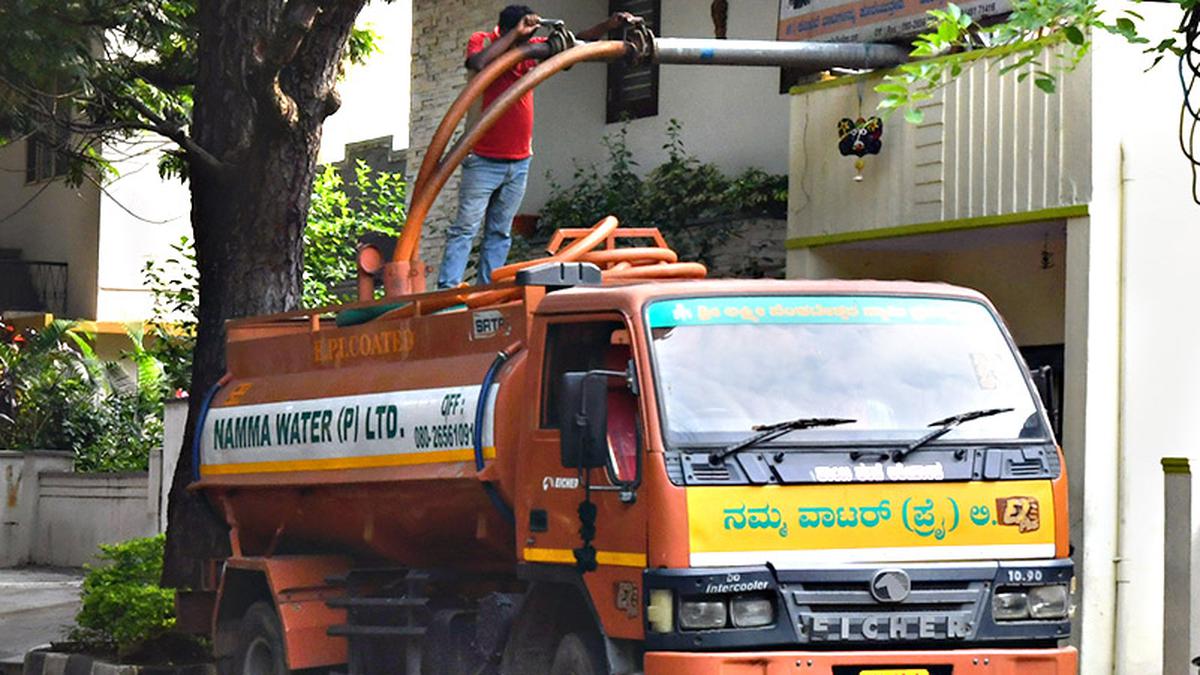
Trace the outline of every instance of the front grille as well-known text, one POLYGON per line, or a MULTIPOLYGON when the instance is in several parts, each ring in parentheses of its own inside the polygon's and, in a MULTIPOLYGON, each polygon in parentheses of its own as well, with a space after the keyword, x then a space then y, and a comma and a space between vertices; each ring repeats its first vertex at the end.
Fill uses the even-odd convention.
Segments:
POLYGON ((875 570, 844 570, 837 579, 820 579, 819 573, 803 575, 810 578, 793 580, 780 586, 801 640, 813 643, 856 643, 873 642, 965 640, 973 638, 980 625, 981 614, 985 607, 991 584, 990 574, 984 573, 975 578, 944 579, 922 578, 920 574, 913 573, 908 594, 900 602, 882 602, 870 591, 875 570))

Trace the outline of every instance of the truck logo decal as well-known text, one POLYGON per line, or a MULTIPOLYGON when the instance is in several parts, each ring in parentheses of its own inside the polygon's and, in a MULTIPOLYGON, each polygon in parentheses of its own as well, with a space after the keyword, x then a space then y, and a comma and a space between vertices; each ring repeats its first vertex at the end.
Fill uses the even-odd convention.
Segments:
POLYGON ((1021 533, 1033 532, 1040 528, 1040 516, 1038 499, 1031 497, 1009 497, 996 499, 996 506, 999 524, 1006 526, 1016 526, 1021 533))
POLYGON ((876 573, 871 581, 870 590, 873 597, 878 601, 884 603, 899 603, 907 599, 911 591, 911 579, 905 571, 900 569, 884 569, 876 573))
POLYGON ((472 316, 472 339, 476 340, 493 337, 502 333, 506 335, 510 332, 506 321, 502 313, 497 310, 484 310, 475 312, 472 316))
POLYGON ((578 477, 561 477, 547 476, 543 478, 542 485, 543 492, 552 489, 563 489, 571 490, 579 488, 579 481, 578 477))
POLYGON ((801 615, 801 628, 810 634, 812 640, 823 642, 856 641, 939 640, 962 640, 972 636, 975 628, 971 615, 967 613, 943 614, 922 613, 911 615, 891 615, 843 616, 801 615))

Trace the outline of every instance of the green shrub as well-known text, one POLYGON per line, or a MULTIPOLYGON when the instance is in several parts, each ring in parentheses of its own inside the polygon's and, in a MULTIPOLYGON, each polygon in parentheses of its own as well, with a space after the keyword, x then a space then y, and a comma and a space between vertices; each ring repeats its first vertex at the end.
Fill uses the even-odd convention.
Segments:
POLYGON ((99 566, 89 566, 82 587, 82 607, 76 617, 76 627, 70 632, 70 639, 83 643, 91 649, 106 651, 115 650, 119 655, 128 653, 142 644, 161 637, 174 627, 174 591, 157 585, 162 572, 165 536, 161 534, 153 537, 137 539, 111 545, 101 545, 99 558, 106 562, 99 566))
POLYGON ((687 152, 683 144, 681 124, 672 118, 666 129, 667 140, 662 147, 667 156, 666 161, 641 175, 628 143, 626 126, 603 138, 608 157, 604 165, 576 166, 570 185, 564 185, 548 174, 552 194, 542 209, 537 233, 528 241, 515 241, 513 261, 540 254, 537 250, 556 228, 588 228, 607 215, 616 216, 624 227, 657 227, 682 259, 710 263, 715 247, 732 235, 731 221, 748 216, 786 217, 787 197, 787 177, 752 168, 734 177, 726 176, 717 165, 703 162, 687 152))
POLYGON ((145 349, 141 325, 127 326, 130 347, 122 355, 133 367, 130 374, 118 363, 102 361, 95 353, 89 338, 72 322, 58 320, 43 328, 18 331, 0 324, 0 449, 36 449, 73 450, 77 471, 135 471, 147 469, 151 450, 162 444, 163 369, 156 357, 145 349))

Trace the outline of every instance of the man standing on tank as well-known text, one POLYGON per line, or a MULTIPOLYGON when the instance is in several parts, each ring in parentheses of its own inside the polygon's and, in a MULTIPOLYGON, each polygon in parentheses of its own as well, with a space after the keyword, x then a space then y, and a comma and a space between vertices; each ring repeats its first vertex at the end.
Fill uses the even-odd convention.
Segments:
MULTIPOLYGON (((483 222, 484 226, 477 276, 480 284, 490 283, 492 270, 505 264, 511 242, 511 225, 524 195, 530 161, 532 156, 533 96, 531 91, 520 98, 478 142, 462 165, 457 217, 447 232, 447 241, 438 276, 438 288, 451 288, 461 284, 474 236, 483 222)), ((472 77, 507 50, 527 42, 543 42, 545 38, 532 37, 539 27, 540 17, 529 6, 510 5, 501 10, 496 29, 474 33, 468 40, 466 66, 472 77)), ((517 64, 511 71, 502 75, 485 90, 483 104, 484 109, 520 78, 536 66, 537 62, 531 59, 517 64)), ((581 39, 594 40, 631 20, 631 13, 618 12, 605 21, 576 35, 581 39)))

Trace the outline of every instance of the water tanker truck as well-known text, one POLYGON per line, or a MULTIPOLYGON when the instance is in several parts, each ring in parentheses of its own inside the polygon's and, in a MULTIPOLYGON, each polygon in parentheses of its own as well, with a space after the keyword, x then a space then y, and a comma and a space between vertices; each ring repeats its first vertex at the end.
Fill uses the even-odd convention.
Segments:
MULTIPOLYGON (((436 191, 505 100, 499 99, 443 159, 450 132, 436 138, 415 185, 410 221, 390 261, 368 246, 359 253, 360 302, 231 322, 227 327, 227 375, 204 399, 196 440, 196 489, 228 524, 231 556, 209 562, 209 579, 180 598, 204 611, 222 673, 275 675, 318 668, 344 673, 622 673, 874 675, 1073 674, 1077 653, 1060 643, 1070 635, 1073 567, 1068 555, 1067 477, 1040 392, 992 305, 977 292, 941 284, 906 282, 706 279, 704 266, 679 260, 655 230, 622 228, 610 217, 590 229, 558 231, 545 258, 501 267, 490 286, 423 292, 414 240, 436 191), (374 299, 377 276, 387 291, 374 299)), ((678 44, 634 29, 626 40, 577 45, 559 25, 550 46, 528 45, 515 57, 546 59, 522 81, 544 77, 579 60, 629 57, 772 63, 820 54, 818 64, 855 66, 876 45, 678 44)), ((442 124, 452 131, 480 85, 473 81, 442 124)), ((484 82, 513 63, 479 73, 484 82)))

